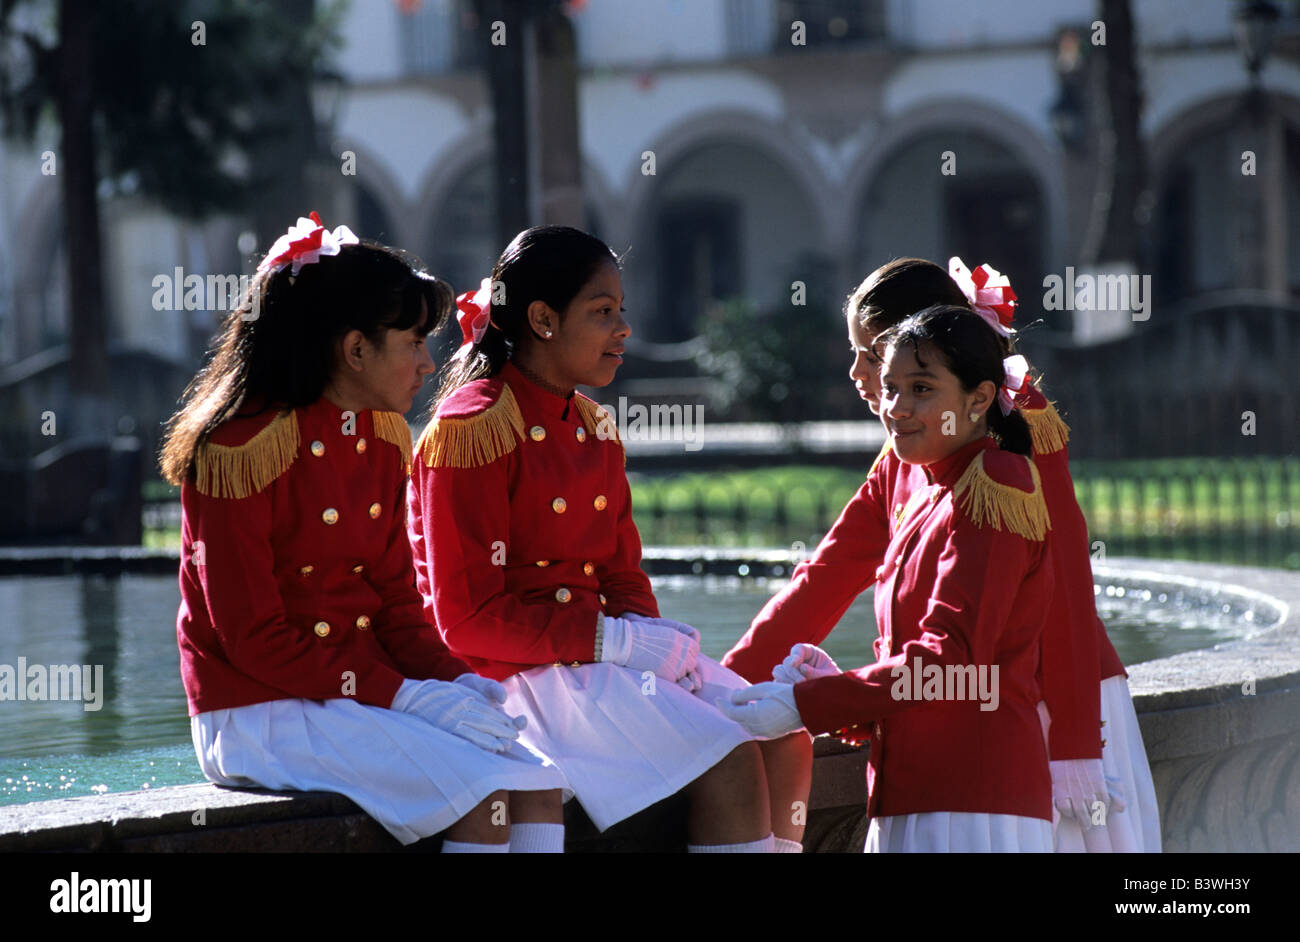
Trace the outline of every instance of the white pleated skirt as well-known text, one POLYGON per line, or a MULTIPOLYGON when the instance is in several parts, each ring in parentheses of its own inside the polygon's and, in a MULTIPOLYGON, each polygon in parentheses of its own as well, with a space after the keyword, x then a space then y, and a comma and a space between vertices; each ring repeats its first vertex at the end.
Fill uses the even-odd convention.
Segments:
POLYGON ((1119 782, 1127 807, 1123 812, 1110 812, 1104 826, 1094 826, 1085 831, 1072 818, 1061 819, 1056 825, 1055 844, 1057 853, 1160 853, 1162 844, 1157 800, 1150 768, 1127 681, 1122 674, 1102 680, 1100 685, 1102 733, 1105 744, 1102 751, 1103 770, 1106 776, 1119 782))
POLYGON ((930 812, 874 818, 870 822, 864 849, 866 853, 1051 853, 1053 849, 1052 823, 1047 820, 1017 815, 958 812, 930 812))
POLYGON ((340 698, 323 701, 286 699, 200 713, 191 719, 192 736, 200 767, 209 780, 225 786, 336 792, 351 799, 404 845, 445 830, 497 790, 533 791, 564 788, 563 776, 546 758, 515 742, 506 753, 491 753, 416 716, 340 698))
POLYGON ((606 663, 585 664, 578 667, 541 666, 505 679, 507 713, 525 715, 529 722, 520 739, 555 763, 590 819, 602 831, 682 789, 754 736, 721 713, 712 702, 749 683, 712 659, 700 656, 698 668, 705 687, 694 694, 653 674, 606 663))

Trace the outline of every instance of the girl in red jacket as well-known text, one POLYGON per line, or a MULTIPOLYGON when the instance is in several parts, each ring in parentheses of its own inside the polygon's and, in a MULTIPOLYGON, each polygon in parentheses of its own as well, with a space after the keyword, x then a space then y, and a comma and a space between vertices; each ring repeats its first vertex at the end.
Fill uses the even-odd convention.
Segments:
MULTIPOLYGON (((1028 420, 1049 513, 1057 586, 1043 643, 1044 696, 1050 708, 1050 748, 1054 800, 1059 817, 1056 835, 1057 851, 1159 850, 1160 840, 1155 794, 1123 668, 1095 610, 1086 528, 1068 471, 1068 429, 1035 384, 1026 382, 1016 396, 1017 410, 1028 420)), ((752 680, 797 641, 821 642, 851 601, 870 582, 897 513, 905 502, 917 469, 899 461, 887 442, 861 490, 793 581, 766 606, 744 638, 723 661, 752 680), (805 590, 814 573, 818 590, 805 590)), ((879 396, 879 363, 871 348, 871 339, 927 303, 950 303, 970 307, 1005 339, 1010 339, 1015 296, 1005 278, 985 265, 970 273, 956 257, 949 262, 952 274, 926 260, 907 258, 893 261, 872 273, 852 295, 847 306, 850 337, 856 351, 851 375, 862 397, 876 413, 879 396)))
MULTIPOLYGON (((572 228, 546 226, 523 231, 509 244, 477 295, 460 298, 463 345, 441 391, 433 420, 420 439, 412 473, 409 522, 419 589, 449 648, 482 674, 504 682, 507 708, 528 718, 521 738, 555 761, 595 826, 603 830, 681 789, 689 794, 688 850, 707 852, 770 851, 773 847, 763 762, 752 736, 717 710, 712 699, 745 682, 699 652, 698 631, 660 616, 648 579, 640 568, 641 543, 633 521, 623 446, 611 417, 574 387, 608 385, 620 364, 630 330, 622 314, 623 291, 616 258, 602 241, 572 228)), ((557 801, 550 812, 558 822, 561 810, 557 801)))
POLYGON ((876 576, 877 663, 844 673, 817 647, 807 652, 797 684, 764 683, 734 693, 727 714, 757 734, 777 736, 799 728, 871 740, 868 777, 869 851, 1051 852, 1051 781, 1037 712, 1039 644, 1055 579, 1045 538, 1049 523, 1037 472, 1029 459, 1031 432, 1012 404, 1002 350, 994 331, 961 307, 937 305, 909 318, 884 335, 881 413, 898 459, 923 471, 897 521, 876 576))
POLYGON ((526 815, 509 828, 509 796, 558 793, 564 780, 546 760, 517 743, 519 724, 504 712, 501 685, 472 673, 424 619, 405 533, 405 486, 412 442, 403 415, 432 366, 424 338, 451 310, 451 290, 391 249, 360 241, 344 226, 328 232, 314 213, 274 244, 242 305, 229 314, 210 362, 192 382, 169 429, 161 460, 164 477, 180 486, 183 511, 178 640, 196 753, 206 777, 220 785, 335 791, 351 798, 404 844, 446 830, 443 852, 529 851, 537 842, 526 815))

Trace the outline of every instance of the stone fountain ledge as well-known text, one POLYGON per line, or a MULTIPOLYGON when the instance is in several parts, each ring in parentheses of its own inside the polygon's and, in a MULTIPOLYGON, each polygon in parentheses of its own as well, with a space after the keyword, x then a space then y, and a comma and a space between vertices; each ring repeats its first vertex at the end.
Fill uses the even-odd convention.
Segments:
MULTIPOLYGON (((1165 851, 1300 851, 1300 572, 1143 559, 1113 559, 1094 567, 1097 582, 1206 593, 1257 613, 1262 625, 1240 639, 1131 667, 1129 681, 1156 787, 1165 851)), ((400 850, 400 846, 350 801, 337 795, 224 789, 203 784, 0 807, 0 851, 95 850, 99 851, 400 850)), ((823 738, 817 741, 806 845, 809 851, 860 851, 865 833, 863 769, 867 753, 823 738)), ((670 799, 600 835, 573 804, 568 805, 568 844, 570 851, 677 850, 684 823, 681 800, 670 799)), ((787 551, 647 549, 645 563, 651 575, 693 574, 740 576, 783 578, 797 560, 787 551)), ((57 551, 21 561, 27 573, 154 571, 166 565, 166 553, 148 552, 115 560, 111 550, 98 550, 71 563, 57 551)), ((436 850, 439 839, 430 838, 407 849, 436 850)))
POLYGON ((1108 560, 1093 567, 1097 582, 1139 583, 1149 587, 1219 591, 1225 602, 1242 602, 1277 619, 1234 640, 1131 667, 1129 682, 1155 784, 1165 851, 1300 851, 1300 573, 1282 570, 1129 558, 1108 560))

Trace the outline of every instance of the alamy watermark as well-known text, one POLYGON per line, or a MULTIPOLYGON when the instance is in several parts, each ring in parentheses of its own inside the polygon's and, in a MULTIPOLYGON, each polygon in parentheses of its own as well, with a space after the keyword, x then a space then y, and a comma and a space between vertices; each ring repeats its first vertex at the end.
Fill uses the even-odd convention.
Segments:
POLYGON ((602 406, 607 416, 597 428, 597 436, 603 440, 614 437, 606 423, 613 421, 619 437, 625 442, 682 442, 685 451, 700 451, 703 445, 704 408, 702 404, 681 405, 653 404, 649 406, 638 403, 629 404, 626 396, 619 396, 618 407, 602 406))
POLYGON ((16 665, 0 664, 0 701, 83 701, 84 711, 99 711, 103 704, 103 665, 28 664, 26 657, 19 656, 16 665))
POLYGON ((1151 276, 1125 273, 1076 272, 1074 266, 1066 266, 1064 278, 1054 273, 1044 277, 1043 309, 1049 311, 1094 311, 1131 312, 1133 321, 1147 321, 1150 317, 1151 291, 1151 276))
POLYGON ((952 665, 924 664, 922 658, 916 656, 910 669, 905 663, 891 668, 891 675, 894 679, 890 692, 895 701, 926 701, 937 700, 950 701, 979 700, 981 712, 996 710, 1000 701, 999 688, 999 665, 952 665))
MULTIPOLYGON (((186 274, 181 266, 176 266, 171 274, 157 274, 150 283, 155 290, 152 299, 152 307, 158 311, 228 311, 250 295, 251 276, 245 275, 223 274, 209 274, 205 277, 195 273, 186 274)), ((247 322, 257 320, 260 315, 260 299, 257 293, 251 293, 249 310, 240 315, 247 322)))

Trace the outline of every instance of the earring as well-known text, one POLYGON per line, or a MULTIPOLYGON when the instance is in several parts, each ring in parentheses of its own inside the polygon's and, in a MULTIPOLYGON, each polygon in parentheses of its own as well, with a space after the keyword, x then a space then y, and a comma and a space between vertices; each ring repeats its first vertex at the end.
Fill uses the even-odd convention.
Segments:
POLYGON ((982 414, 975 412, 970 414, 969 418, 972 423, 978 422, 982 414))
POLYGON ((548 339, 552 337, 552 331, 547 329, 544 333, 544 337, 548 339))

